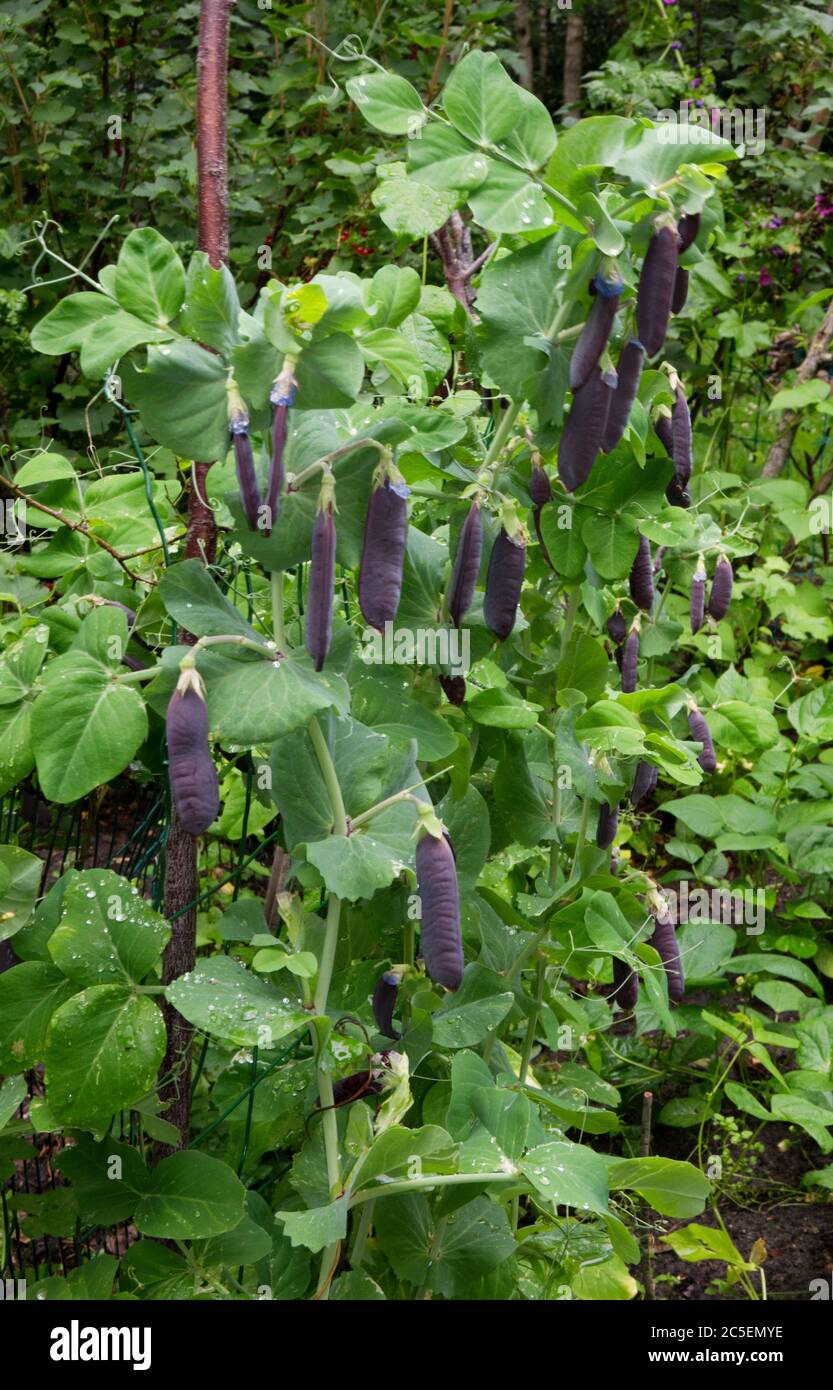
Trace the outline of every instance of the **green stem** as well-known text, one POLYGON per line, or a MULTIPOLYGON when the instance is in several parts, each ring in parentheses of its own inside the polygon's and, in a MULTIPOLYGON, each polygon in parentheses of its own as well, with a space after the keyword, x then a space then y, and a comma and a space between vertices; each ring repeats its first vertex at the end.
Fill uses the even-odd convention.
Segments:
POLYGON ((389 452, 386 446, 376 439, 370 438, 361 438, 351 441, 326 455, 309 465, 296 475, 292 475, 288 481, 288 490, 292 492, 296 491, 311 477, 318 471, 325 470, 357 448, 368 447, 375 447, 382 455, 389 452))
POLYGON ((512 402, 508 405, 496 430, 484 462, 484 469, 490 469, 495 466, 514 426, 523 403, 524 402, 512 402))
POLYGON ((163 671, 164 666, 160 663, 138 671, 132 671, 120 672, 116 674, 116 679, 119 684, 141 682, 148 681, 154 678, 163 671))
POLYGON ((571 870, 571 878, 575 878, 578 868, 581 854, 585 843, 589 816, 590 802, 590 798, 584 798, 583 800, 581 816, 571 870))
POLYGON ((530 1062, 541 1005, 543 1001, 546 975, 546 963, 544 957, 540 955, 537 963, 536 984, 536 990, 534 998, 534 1007, 529 1017, 522 1049, 519 1077, 520 1085, 525 1085, 529 1070, 530 1062))
POLYGON ((275 659, 277 649, 275 642, 265 643, 260 643, 244 635, 217 635, 200 637, 180 664, 182 668, 196 665, 194 655, 199 649, 204 649, 214 645, 234 645, 250 649, 271 660, 275 659))
POLYGON ((327 742, 316 717, 313 717, 307 727, 308 732, 316 755, 330 801, 333 817, 333 833, 339 836, 347 836, 347 819, 339 781, 327 742))
POLYGON ((350 1261, 352 1269, 359 1268, 364 1257, 368 1235, 372 1221, 375 1202, 371 1201, 365 1204, 360 1214, 351 1252, 350 1261))
POLYGON ((286 646, 285 637, 283 592, 284 576, 282 571, 274 571, 270 573, 272 613, 273 636, 279 650, 285 652, 286 646))
POLYGON ((522 1174, 516 1171, 511 1173, 501 1171, 489 1173, 471 1173, 440 1175, 430 1175, 411 1179, 399 1180, 356 1193, 350 1200, 351 1208, 378 1198, 403 1193, 431 1189, 438 1187, 478 1183, 486 1185, 518 1181, 522 1174))

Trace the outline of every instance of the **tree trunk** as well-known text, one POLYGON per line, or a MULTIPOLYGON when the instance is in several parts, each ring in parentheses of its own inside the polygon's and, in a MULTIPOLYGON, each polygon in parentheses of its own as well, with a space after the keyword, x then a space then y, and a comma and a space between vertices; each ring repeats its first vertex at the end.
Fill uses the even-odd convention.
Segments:
POLYGON ((525 73, 520 79, 523 86, 532 91, 533 86, 533 58, 530 9, 528 0, 518 0, 516 7, 516 29, 519 54, 525 66, 525 73))
MULTIPOLYGON (((197 66, 197 146, 199 246, 215 268, 228 259, 227 146, 226 140, 227 58, 231 0, 201 0, 197 66)), ((195 965, 196 905, 198 880, 196 839, 185 831, 173 807, 165 852, 165 914, 171 925, 171 938, 163 958, 162 981, 168 984, 195 965)), ((164 1116, 179 1132, 179 1148, 186 1147, 190 1133, 192 1026, 167 1002, 162 1007, 168 1036, 160 1095, 165 1105, 164 1116)), ((216 525, 205 491, 211 462, 195 462, 189 494, 189 514, 184 556, 213 563, 216 546, 216 525)), ((192 634, 182 631, 181 640, 192 644, 192 634)), ((163 1146, 161 1153, 170 1152, 170 1146, 163 1146)))
MULTIPOLYGON (((833 334, 833 304, 832 300, 796 374, 795 385, 800 385, 814 378, 819 368, 828 357, 828 350, 833 334)), ((766 478, 778 477, 786 463, 799 422, 800 412, 796 410, 786 410, 782 416, 777 437, 770 450, 761 475, 766 478)))
POLYGON ((550 23, 550 9, 549 0, 539 0, 538 9, 538 73, 535 85, 535 93, 546 105, 549 92, 549 45, 550 23))
POLYGON ((564 55, 562 105, 570 117, 580 116, 581 98, 581 81, 583 72, 584 50, 584 23, 582 15, 572 10, 567 14, 564 55))

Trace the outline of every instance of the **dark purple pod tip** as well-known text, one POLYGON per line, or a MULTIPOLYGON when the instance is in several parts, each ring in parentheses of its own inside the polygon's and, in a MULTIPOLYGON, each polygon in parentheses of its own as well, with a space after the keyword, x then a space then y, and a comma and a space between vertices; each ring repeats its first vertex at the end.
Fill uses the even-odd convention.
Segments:
POLYGON ((440 675, 439 679, 441 687, 450 703, 458 707, 463 704, 466 694, 466 682, 464 677, 460 676, 440 675))
POLYGON ((700 212, 692 214, 684 213, 677 224, 677 241, 678 253, 682 254, 692 245, 698 234, 701 220, 700 212))
POLYGON ((630 799, 632 806, 636 807, 645 797, 653 793, 657 785, 658 775, 656 767, 644 761, 640 761, 637 766, 630 794, 630 799))
POLYGON ((612 640, 618 645, 624 643, 627 632, 627 628, 625 619, 619 606, 607 620, 607 631, 612 640))
POLYGON ((396 1005, 400 981, 399 975, 391 971, 385 971, 375 985, 372 998, 372 1006, 374 1018, 380 1033, 392 1039, 398 1039, 401 1035, 392 1022, 396 1005))
POLYGON ((599 811, 596 840, 597 848, 602 849, 609 849, 615 838, 618 826, 619 806, 611 807, 603 802, 599 811))
POLYGON ((708 603, 708 612, 711 617, 718 621, 725 617, 730 605, 733 586, 733 572, 731 564, 725 556, 720 556, 716 566, 708 603))
POLYGON ((530 496, 533 503, 539 507, 544 505, 552 499, 552 488, 548 477, 539 458, 534 456, 530 476, 530 496))

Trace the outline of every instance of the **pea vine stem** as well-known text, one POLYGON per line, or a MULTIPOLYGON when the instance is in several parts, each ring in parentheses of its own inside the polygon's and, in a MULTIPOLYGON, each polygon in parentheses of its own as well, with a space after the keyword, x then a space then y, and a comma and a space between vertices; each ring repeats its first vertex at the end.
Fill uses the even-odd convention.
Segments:
MULTIPOLYGON (((330 1198, 335 1199, 340 1192, 341 1180, 338 1146, 337 1112, 334 1108, 333 1088, 330 1073, 323 1064, 322 1045, 315 1024, 311 1023, 310 1027, 317 1053, 317 1080, 322 1117, 322 1130, 330 1198)), ((328 744, 317 718, 313 716, 308 726, 308 732, 329 797, 333 819, 333 833, 343 836, 347 835, 347 818, 338 776, 328 744)), ((326 1015, 329 992, 337 950, 341 907, 341 901, 335 893, 329 893, 326 926, 314 997, 315 1012, 318 1017, 326 1015)), ((323 1251, 317 1294, 318 1299, 326 1300, 332 1271, 338 1258, 338 1244, 333 1244, 323 1251)))

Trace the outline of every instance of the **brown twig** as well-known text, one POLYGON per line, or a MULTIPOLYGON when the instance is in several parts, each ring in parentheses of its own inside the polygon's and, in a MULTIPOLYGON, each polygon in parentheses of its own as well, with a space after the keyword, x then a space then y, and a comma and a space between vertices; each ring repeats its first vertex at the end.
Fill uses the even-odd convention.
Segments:
POLYGON ((118 551, 89 528, 88 523, 84 522, 76 523, 59 511, 33 498, 0 473, 0 483, 17 496, 25 500, 27 504, 49 515, 72 531, 82 534, 113 557, 134 582, 141 583, 151 586, 155 585, 155 580, 138 575, 127 566, 125 559, 118 551))
POLYGON ((439 83, 439 76, 446 50, 454 6, 454 0, 445 0, 445 7, 441 35, 441 42, 425 95, 425 104, 430 106, 438 89, 439 83))
MULTIPOLYGON (((771 447, 762 471, 763 478, 773 478, 779 476, 787 461, 800 419, 800 411, 791 409, 783 412, 777 436, 771 447)), ((833 298, 829 304, 821 323, 809 346, 807 353, 796 374, 795 385, 799 386, 813 378, 826 355, 833 335, 833 298)))
MULTIPOLYGON (((649 1231, 646 1240, 646 1246, 640 1266, 640 1273, 645 1289, 645 1301, 656 1301, 656 1296, 652 1265, 654 1249, 654 1242, 653 1233, 649 1231)), ((652 1091, 644 1091, 643 1096, 641 1127, 640 1154, 642 1158, 647 1158, 650 1154, 653 1095, 652 1091)))

